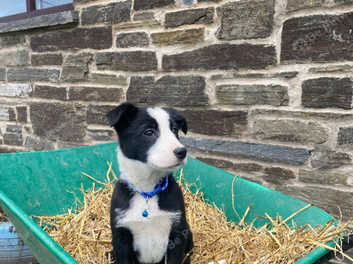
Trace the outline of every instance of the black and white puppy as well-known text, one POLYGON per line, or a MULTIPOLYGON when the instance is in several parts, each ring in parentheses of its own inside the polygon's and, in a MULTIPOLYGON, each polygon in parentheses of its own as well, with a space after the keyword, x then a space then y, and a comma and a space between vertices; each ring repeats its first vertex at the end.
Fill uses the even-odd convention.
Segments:
POLYGON ((108 120, 117 132, 119 145, 117 154, 120 172, 120 178, 115 187, 111 203, 111 221, 113 253, 113 257, 120 264, 158 263, 178 264, 191 262, 186 254, 193 248, 192 234, 186 221, 183 195, 171 172, 186 163, 186 148, 180 143, 178 133, 181 129, 186 135, 187 129, 187 124, 184 118, 173 109, 165 109, 156 107, 148 108, 137 107, 129 103, 123 103, 107 114, 108 120))

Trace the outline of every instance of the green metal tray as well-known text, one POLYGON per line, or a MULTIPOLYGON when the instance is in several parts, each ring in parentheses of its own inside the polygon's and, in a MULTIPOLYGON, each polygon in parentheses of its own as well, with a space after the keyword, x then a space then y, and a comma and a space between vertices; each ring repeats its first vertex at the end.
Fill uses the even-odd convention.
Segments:
MULTIPOLYGON (((82 175, 82 171, 100 180, 104 180, 107 169, 107 162, 112 162, 114 171, 118 172, 118 165, 116 159, 116 143, 105 144, 50 151, 4 154, 0 154, 0 206, 13 223, 25 242, 31 249, 33 253, 41 264, 70 263, 78 263, 39 227, 29 216, 34 215, 56 215, 64 212, 75 205, 75 197, 81 197, 80 187, 88 188, 92 187, 92 180, 82 175)), ((255 217, 262 216, 266 213, 272 216, 280 215, 284 218, 304 207, 306 203, 257 184, 238 177, 235 181, 234 188, 235 207, 239 215, 243 215, 248 206, 252 204, 252 208, 245 221, 249 224, 255 217)), ((204 193, 207 200, 224 209, 227 217, 235 222, 240 221, 232 209, 232 183, 235 176, 229 173, 189 157, 187 164, 184 168, 184 180, 191 184, 204 193)), ((326 223, 334 217, 316 207, 311 207, 297 215, 293 220, 298 224, 309 224, 313 226, 326 223)), ((296 264, 311 263, 327 253, 327 249, 319 248, 296 262, 296 264)), ((262 226, 264 220, 259 220, 255 223, 262 226)))

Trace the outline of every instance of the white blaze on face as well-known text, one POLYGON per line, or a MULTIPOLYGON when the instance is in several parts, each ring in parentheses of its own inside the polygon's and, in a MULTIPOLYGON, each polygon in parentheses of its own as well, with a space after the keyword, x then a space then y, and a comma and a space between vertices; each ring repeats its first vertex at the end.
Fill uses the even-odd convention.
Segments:
MULTIPOLYGON (((165 169, 173 169, 178 166, 182 165, 175 155, 174 150, 178 148, 184 147, 179 141, 173 132, 171 131, 170 126, 169 114, 165 110, 155 107, 157 108, 148 108, 147 111, 151 117, 152 117, 157 121, 159 130, 159 137, 155 143, 148 152, 147 162, 153 166, 158 168, 165 169)), ((185 163, 186 159, 182 162, 185 163)))

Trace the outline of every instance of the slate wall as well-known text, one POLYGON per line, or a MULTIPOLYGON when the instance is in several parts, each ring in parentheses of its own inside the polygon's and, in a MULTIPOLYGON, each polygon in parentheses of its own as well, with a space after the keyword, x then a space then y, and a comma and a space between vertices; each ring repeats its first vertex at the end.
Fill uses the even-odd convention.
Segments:
POLYGON ((128 0, 124 1, 102 0, 75 0, 75 11, 61 14, 59 18, 70 19, 68 24, 39 27, 44 22, 54 24, 52 15, 36 19, 29 30, 27 24, 18 22, 18 29, 4 34, 7 25, 0 26, 0 79, 0 152, 24 151, 60 148, 113 141, 116 137, 108 125, 104 115, 118 103, 126 100, 143 105, 159 105, 178 108, 189 120, 190 134, 184 141, 194 155, 204 161, 283 192, 315 204, 338 216, 342 214, 345 220, 353 216, 353 112, 352 108, 353 84, 353 0, 242 0, 238 1, 220 0, 128 0))

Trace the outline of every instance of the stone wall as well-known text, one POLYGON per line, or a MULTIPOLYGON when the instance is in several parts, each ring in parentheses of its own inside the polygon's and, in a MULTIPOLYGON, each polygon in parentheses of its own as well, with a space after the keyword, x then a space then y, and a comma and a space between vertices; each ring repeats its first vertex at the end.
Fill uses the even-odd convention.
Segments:
MULTIPOLYGON (((75 12, 60 14, 60 18, 70 18, 68 23, 40 28, 42 21, 53 24, 51 15, 37 19, 26 29, 26 23, 18 22, 18 29, 0 34, 0 152, 52 149, 114 141, 115 137, 105 118, 105 113, 124 100, 143 105, 171 106, 179 109, 189 121, 190 133, 183 141, 195 156, 206 162, 317 205, 346 220, 353 215, 353 112, 352 107, 353 85, 353 0, 242 0, 238 1, 220 0, 75 0, 75 12)), ((4 29, 9 25, 0 25, 4 29)))

